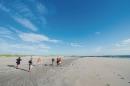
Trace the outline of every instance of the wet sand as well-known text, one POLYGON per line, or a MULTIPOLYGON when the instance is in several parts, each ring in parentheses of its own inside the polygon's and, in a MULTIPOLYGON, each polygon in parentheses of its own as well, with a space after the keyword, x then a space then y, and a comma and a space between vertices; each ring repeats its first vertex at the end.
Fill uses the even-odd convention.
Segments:
POLYGON ((48 58, 43 61, 43 64, 36 65, 33 67, 31 72, 28 72, 28 61, 29 57, 24 57, 22 63, 20 67, 20 69, 16 69, 15 66, 15 59, 17 58, 0 58, 0 86, 130 86, 130 71, 129 67, 130 63, 130 59, 111 58, 70 58, 66 58, 61 66, 56 66, 56 63, 53 67, 51 64, 51 60, 48 58))

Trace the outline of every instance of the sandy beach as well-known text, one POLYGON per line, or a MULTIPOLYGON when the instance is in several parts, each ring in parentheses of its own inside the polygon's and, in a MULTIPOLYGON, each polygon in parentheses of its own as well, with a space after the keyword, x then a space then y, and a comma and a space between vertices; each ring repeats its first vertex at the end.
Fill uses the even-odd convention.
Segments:
POLYGON ((33 67, 31 72, 28 72, 28 57, 24 57, 21 59, 23 59, 21 64, 20 69, 16 69, 15 66, 16 57, 12 58, 0 58, 0 86, 130 86, 130 71, 129 67, 130 63, 130 59, 126 58, 100 58, 96 57, 90 58, 91 57, 81 58, 65 58, 63 64, 60 66, 56 66, 56 64, 53 66, 49 64, 51 64, 51 60, 48 58, 44 58, 44 60, 43 64, 36 65, 33 67))

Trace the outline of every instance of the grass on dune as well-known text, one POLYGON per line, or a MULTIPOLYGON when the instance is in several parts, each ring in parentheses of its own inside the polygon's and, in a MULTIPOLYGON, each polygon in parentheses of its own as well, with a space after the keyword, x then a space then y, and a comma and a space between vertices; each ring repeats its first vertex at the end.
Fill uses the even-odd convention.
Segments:
POLYGON ((19 56, 20 55, 16 55, 4 54, 5 55, 0 55, 0 58, 7 58, 19 56))

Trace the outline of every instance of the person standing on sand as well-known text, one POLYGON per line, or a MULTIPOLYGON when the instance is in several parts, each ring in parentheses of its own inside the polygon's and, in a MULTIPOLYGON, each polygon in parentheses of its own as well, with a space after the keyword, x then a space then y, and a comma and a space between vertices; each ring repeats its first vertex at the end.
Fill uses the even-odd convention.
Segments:
POLYGON ((58 57, 56 61, 57 65, 59 65, 58 62, 59 64, 59 59, 58 57))
POLYGON ((20 64, 20 61, 22 61, 21 57, 18 57, 16 60, 16 65, 17 63, 16 69, 18 69, 20 64))
POLYGON ((61 59, 62 58, 58 57, 56 63, 57 61, 57 65, 60 65, 61 63, 61 59))
POLYGON ((41 58, 38 58, 37 60, 37 64, 41 64, 41 58))
POLYGON ((52 65, 54 65, 54 63, 55 59, 53 57, 52 59, 52 65))
POLYGON ((32 60, 34 59, 31 58, 28 63, 29 63, 29 73, 31 71, 32 63, 33 63, 32 60))

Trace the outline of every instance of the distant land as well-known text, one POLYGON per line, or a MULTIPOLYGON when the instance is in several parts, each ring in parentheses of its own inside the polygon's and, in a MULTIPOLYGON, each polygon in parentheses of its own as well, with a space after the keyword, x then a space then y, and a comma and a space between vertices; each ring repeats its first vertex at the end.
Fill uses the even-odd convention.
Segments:
MULTIPOLYGON (((64 54, 64 57, 78 57, 82 58, 87 57, 110 57, 114 58, 112 57, 117 58, 115 57, 119 58, 123 58, 121 57, 126 58, 130 58, 130 55, 88 55, 84 56, 76 55, 72 55, 68 56, 70 55, 65 56, 64 54)), ((18 55, 12 54, 14 55, 10 54, 0 54, 0 57, 17 57, 22 56, 20 57, 29 56, 63 56, 61 55, 18 55)))
POLYGON ((78 57, 82 58, 87 57, 113 57, 122 58, 122 57, 126 58, 130 58, 130 55, 101 55, 97 56, 99 55, 93 55, 95 56, 89 55, 91 56, 70 56, 73 57, 78 57))

